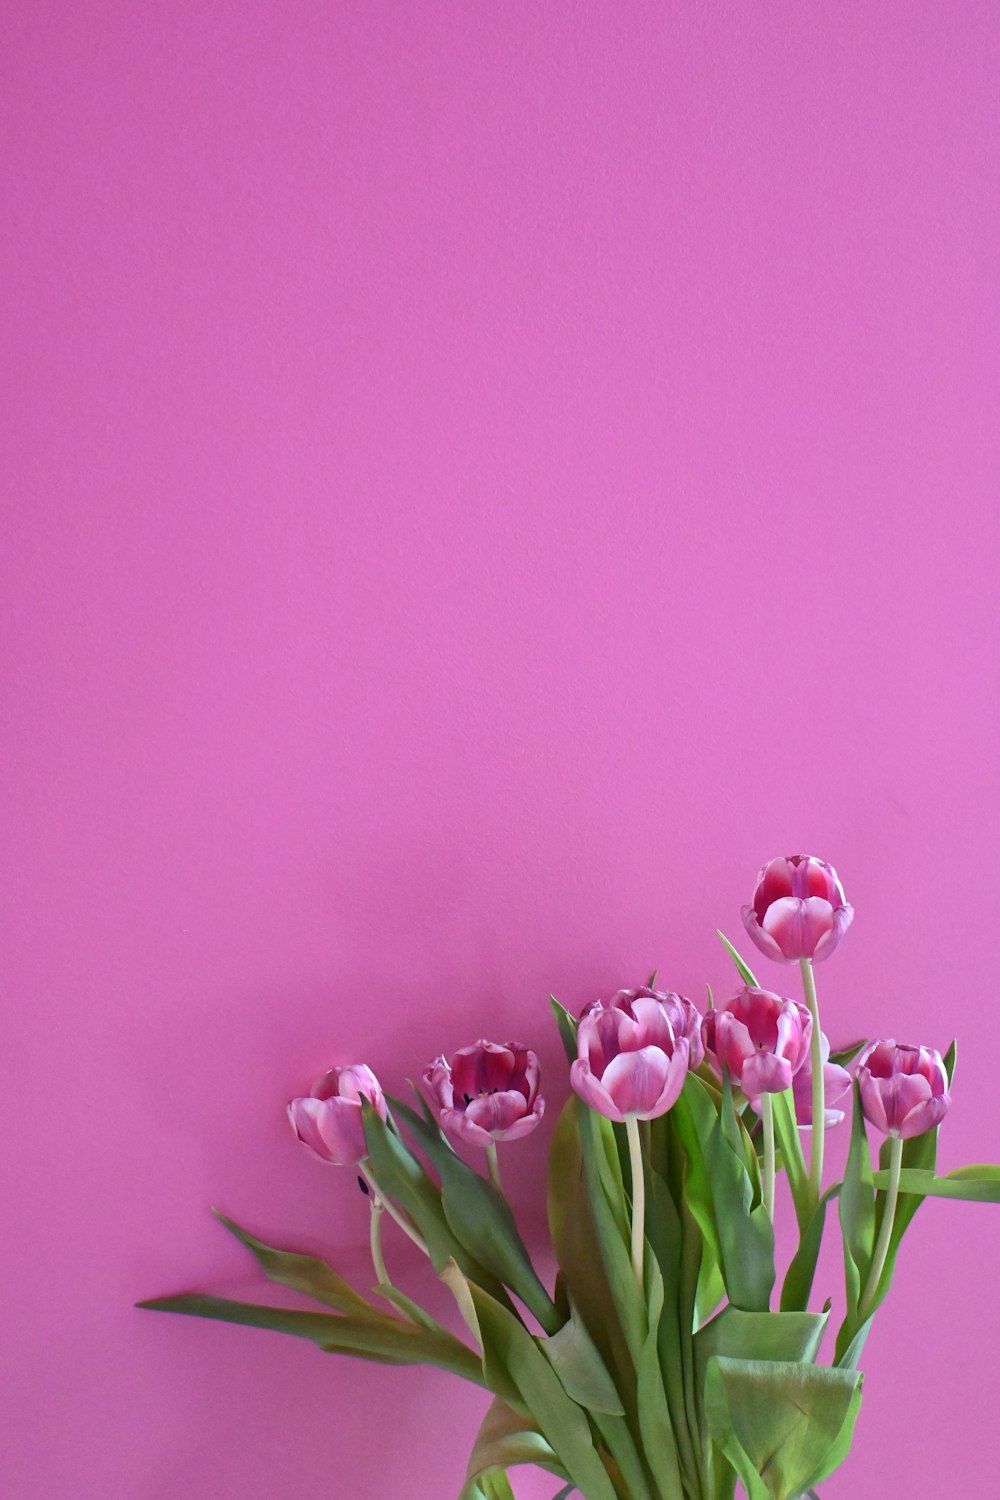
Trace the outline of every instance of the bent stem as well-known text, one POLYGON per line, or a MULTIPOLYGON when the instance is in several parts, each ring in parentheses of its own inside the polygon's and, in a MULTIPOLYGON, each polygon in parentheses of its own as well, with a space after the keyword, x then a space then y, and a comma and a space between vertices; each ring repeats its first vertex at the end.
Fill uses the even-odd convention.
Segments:
POLYGON ((880 1230, 868 1276, 858 1309, 859 1323, 863 1324, 871 1312, 877 1293, 889 1248, 898 1197, 902 1161, 903 1141, 899 1136, 890 1138, 890 1153, 889 1176, 880 1230))
POLYGON ((812 1111, 813 1127, 811 1131, 810 1182, 816 1201, 821 1193, 825 1136, 825 1086, 822 1056, 822 1046, 818 1003, 813 966, 809 958, 802 958, 800 964, 805 999, 812 1019, 812 1027, 810 1045, 810 1063, 812 1078, 812 1111))
POLYGON ((383 1201, 376 1195, 370 1198, 370 1246, 372 1262, 377 1285, 392 1286, 386 1267, 381 1246, 381 1222, 384 1209, 383 1201))
POLYGON ((760 1094, 761 1116, 763 1127, 764 1165, 762 1184, 763 1202, 769 1218, 773 1224, 774 1216, 775 1171, 775 1139, 772 1096, 767 1092, 760 1094))
POLYGON ((630 1114, 625 1116, 625 1121, 630 1157, 632 1193, 631 1242, 631 1254, 633 1269, 640 1288, 644 1287, 643 1265, 644 1245, 645 1183, 638 1117, 630 1114))
POLYGON ((496 1141, 491 1139, 486 1147, 486 1152, 489 1180, 498 1192, 502 1192, 496 1141))
POLYGON ((424 1239, 404 1215, 389 1198, 382 1194, 371 1170, 370 1164, 366 1158, 358 1164, 358 1170, 366 1182, 373 1197, 378 1198, 386 1212, 411 1240, 423 1254, 429 1256, 428 1248, 424 1239))

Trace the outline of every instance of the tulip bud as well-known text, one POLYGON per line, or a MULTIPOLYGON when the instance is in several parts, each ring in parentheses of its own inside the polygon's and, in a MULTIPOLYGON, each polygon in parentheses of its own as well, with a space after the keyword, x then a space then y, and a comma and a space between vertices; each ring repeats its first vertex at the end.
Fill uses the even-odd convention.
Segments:
POLYGON ((442 1054, 424 1070, 423 1078, 440 1108, 440 1126, 451 1139, 488 1148, 495 1141, 514 1141, 528 1134, 540 1121, 544 1112, 544 1100, 539 1096, 540 1068, 536 1053, 513 1041, 503 1045, 482 1040, 455 1053, 448 1061, 442 1054))
POLYGON ((831 955, 853 919, 853 908, 846 902, 842 885, 833 867, 814 856, 794 855, 771 860, 759 873, 752 904, 742 908, 742 918, 749 935, 760 950, 777 961, 794 962, 804 959, 819 961, 831 955))
POLYGON ((808 1059, 812 1022, 807 1006, 762 989, 746 986, 729 1000, 709 1011, 702 1024, 706 1053, 719 1071, 725 1066, 734 1081, 751 1100, 763 1093, 778 1093, 792 1087, 794 1077, 808 1059))
POLYGON ((571 1068, 571 1086, 591 1108, 619 1123, 630 1117, 653 1119, 670 1109, 680 1094, 691 1059, 693 1023, 686 1007, 697 1016, 691 1003, 675 996, 646 990, 618 992, 609 1003, 594 1002, 582 1012, 577 1034, 578 1056, 571 1068))
POLYGON ((866 1119, 884 1134, 906 1140, 919 1135, 940 1124, 950 1104, 949 1080, 941 1055, 931 1048, 898 1044, 891 1040, 872 1042, 858 1058, 857 1073, 862 1109, 866 1119))
POLYGON ((365 1064, 328 1069, 315 1081, 308 1096, 294 1099, 288 1105, 289 1120, 297 1137, 315 1156, 326 1164, 355 1165, 368 1155, 362 1119, 361 1099, 366 1097, 384 1121, 387 1113, 382 1090, 373 1072, 365 1064))

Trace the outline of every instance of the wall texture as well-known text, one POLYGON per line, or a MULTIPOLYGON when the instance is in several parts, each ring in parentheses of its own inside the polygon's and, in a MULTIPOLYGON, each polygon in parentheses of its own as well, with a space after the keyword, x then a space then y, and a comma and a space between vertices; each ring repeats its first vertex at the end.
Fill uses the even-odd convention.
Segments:
MULTIPOLYGON (((208 1212, 214 1202, 259 1231, 328 1252, 364 1285, 366 1217, 352 1177, 319 1168, 290 1139, 283 1104, 325 1064, 367 1058, 396 1091, 435 1052, 485 1034, 522 1036, 541 1050, 553 1116, 568 1086, 544 1000, 552 988, 575 1006, 659 967, 662 979, 696 997, 730 980, 714 927, 733 930, 760 862, 802 848, 835 861, 858 911, 853 931, 821 976, 828 1030, 840 1042, 866 1030, 963 1049, 944 1162, 996 1158, 997 686, 1000 14, 990 1, 327 0, 5 4, 0 21, 4 289, 2 591, 4 937, 0 1051, 3 1114, 4 1492, 15 1500, 281 1500, 298 1495, 440 1500, 456 1493, 483 1400, 440 1375, 376 1370, 270 1336, 133 1311, 136 1297, 193 1287, 252 1295, 258 1278, 208 1212)), ((823 1500, 994 1493, 999 1462, 1000 1295, 993 1275, 1000 1220, 985 1207, 926 1205, 867 1354, 868 1388, 853 1459, 823 1500)), ((539 1236, 549 1121, 506 1158, 515 1197, 539 1236)), ((394 1268, 423 1287, 407 1247, 388 1241, 394 1268)), ((518 1495, 542 1498, 556 1485, 526 1475, 518 1495)))

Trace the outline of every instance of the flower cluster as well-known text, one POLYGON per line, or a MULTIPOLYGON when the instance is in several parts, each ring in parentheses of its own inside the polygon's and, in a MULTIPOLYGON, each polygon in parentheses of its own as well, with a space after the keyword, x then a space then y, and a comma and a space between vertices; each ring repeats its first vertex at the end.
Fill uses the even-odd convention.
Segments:
POLYGON ((504 1468, 528 1455, 588 1500, 734 1500, 737 1483, 760 1500, 811 1494, 846 1454, 861 1397, 859 1358, 875 1312, 890 1287, 900 1239, 913 1217, 912 1194, 1000 1202, 1000 1167, 981 1165, 936 1175, 937 1130, 949 1107, 954 1053, 880 1039, 833 1051, 822 1028, 813 965, 835 953, 854 916, 834 867, 812 856, 794 855, 764 865, 742 919, 755 946, 770 960, 799 967, 801 999, 764 986, 728 941, 740 986, 702 1011, 687 996, 654 985, 619 990, 573 1014, 551 1001, 568 1062, 570 1090, 552 1138, 547 1200, 558 1272, 551 1292, 539 1276, 501 1187, 498 1152, 535 1131, 545 1114, 539 1057, 523 1042, 481 1039, 427 1063, 416 1108, 387 1094, 367 1063, 331 1067, 287 1107, 291 1128, 315 1160, 354 1168, 369 1202, 372 1302, 321 1259, 269 1246, 225 1219, 271 1278, 315 1298, 322 1311, 300 1312, 197 1294, 162 1298, 141 1305, 296 1333, 327 1349, 384 1362, 433 1364, 488 1388, 495 1396, 474 1449, 460 1500, 510 1493, 504 1468), (451 1332, 391 1279, 381 1239, 385 1215, 413 1242, 454 1296, 474 1346, 451 1332), (843 1243, 843 1314, 829 1366, 818 1359, 831 1304, 810 1310, 825 1225, 837 1219, 843 1243), (777 1299, 777 1173, 783 1173, 799 1236, 777 1299), (850 1111, 851 1139, 841 1182, 824 1183, 824 1137, 850 1111), (868 1126, 887 1138, 872 1162, 868 1126))

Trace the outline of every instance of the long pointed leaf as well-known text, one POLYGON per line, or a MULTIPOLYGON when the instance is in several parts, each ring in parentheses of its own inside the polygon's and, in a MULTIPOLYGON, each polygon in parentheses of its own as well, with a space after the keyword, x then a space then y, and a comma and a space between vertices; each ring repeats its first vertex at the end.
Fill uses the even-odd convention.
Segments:
POLYGON ((183 1314, 275 1331, 310 1340, 326 1351, 403 1364, 432 1364, 459 1374, 480 1386, 485 1383, 479 1358, 450 1334, 438 1334, 392 1317, 375 1319, 315 1313, 250 1304, 196 1293, 154 1299, 136 1304, 142 1308, 183 1314))

